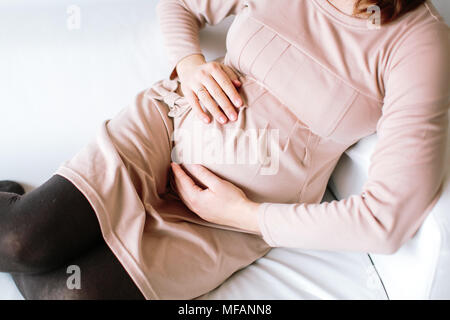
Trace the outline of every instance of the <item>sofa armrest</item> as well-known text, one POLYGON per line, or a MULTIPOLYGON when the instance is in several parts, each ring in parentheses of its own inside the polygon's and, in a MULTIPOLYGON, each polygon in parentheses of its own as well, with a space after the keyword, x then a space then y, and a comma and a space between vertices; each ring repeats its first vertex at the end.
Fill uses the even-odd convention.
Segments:
MULTIPOLYGON (((375 266, 388 294, 391 299, 450 299, 450 172, 449 172, 444 183, 442 194, 415 236, 394 254, 390 255, 370 254, 375 266)), ((329 186, 337 199, 345 198, 353 194, 359 194, 366 180, 371 156, 377 140, 377 135, 372 135, 362 140, 347 150, 341 158, 329 182, 329 186)), ((449 153, 447 153, 447 163, 450 163, 449 153)))

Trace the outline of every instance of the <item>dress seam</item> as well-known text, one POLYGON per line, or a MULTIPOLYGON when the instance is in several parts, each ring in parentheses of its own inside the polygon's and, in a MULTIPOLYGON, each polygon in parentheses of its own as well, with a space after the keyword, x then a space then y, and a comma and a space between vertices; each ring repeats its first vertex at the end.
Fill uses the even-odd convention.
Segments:
MULTIPOLYGON (((306 170, 307 172, 304 182, 299 195, 299 201, 300 203, 304 195, 306 189, 310 182, 311 172, 311 170, 306 170)), ((312 146, 309 157, 309 163, 312 163, 317 147, 321 139, 322 138, 314 134, 312 137, 315 137, 314 145, 312 146)))
MULTIPOLYGON (((348 86, 357 91, 368 98, 374 100, 378 102, 383 102, 383 100, 373 96, 367 93, 362 91, 361 89, 357 88, 346 80, 341 77, 331 70, 315 59, 308 53, 299 47, 288 39, 282 35, 276 30, 270 26, 266 25, 265 23, 254 17, 249 18, 253 19, 262 25, 262 27, 265 27, 276 33, 278 36, 287 42, 292 46, 298 50, 308 58, 315 64, 325 71, 329 74, 338 79, 348 86)), ((242 55, 242 50, 241 53, 242 55)))
MULTIPOLYGON (((155 107, 160 115, 162 122, 163 122, 166 129, 166 133, 168 145, 171 150, 172 148, 171 135, 172 135, 175 128, 172 129, 168 127, 168 124, 166 123, 166 119, 164 116, 165 113, 160 109, 159 104, 160 103, 164 104, 167 108, 168 109, 170 109, 168 105, 165 103, 157 100, 149 95, 148 92, 152 89, 150 88, 146 90, 145 94, 146 98, 152 101, 155 107)), ((180 95, 180 97, 185 97, 180 95)))
POLYGON ((337 118, 329 129, 329 131, 326 136, 329 137, 334 133, 339 125, 351 108, 355 102, 359 94, 358 92, 354 91, 346 101, 344 107, 344 111, 341 111, 341 115, 340 113, 337 118))
POLYGON ((264 28, 264 27, 263 23, 255 32, 251 34, 251 35, 246 41, 240 50, 239 56, 238 59, 238 63, 237 63, 239 71, 240 70, 242 70, 241 63, 241 61, 242 55, 245 49, 246 48, 253 37, 264 28))
POLYGON ((336 17, 327 10, 321 6, 323 5, 319 3, 318 3, 314 0, 312 2, 315 7, 323 14, 330 18, 331 18, 332 21, 344 26, 344 27, 353 29, 361 31, 368 31, 369 29, 365 25, 364 28, 361 24, 361 26, 358 25, 345 22, 336 17))
POLYGON ((249 67, 249 73, 253 73, 252 70, 255 63, 258 58, 269 45, 275 38, 277 36, 275 32, 274 34, 271 38, 261 49, 255 57, 249 67))
POLYGON ((288 44, 284 50, 283 50, 272 64, 269 69, 264 76, 264 77, 262 81, 264 84, 266 81, 267 76, 268 76, 276 64, 281 58, 285 53, 292 45, 293 44, 289 43, 288 44))

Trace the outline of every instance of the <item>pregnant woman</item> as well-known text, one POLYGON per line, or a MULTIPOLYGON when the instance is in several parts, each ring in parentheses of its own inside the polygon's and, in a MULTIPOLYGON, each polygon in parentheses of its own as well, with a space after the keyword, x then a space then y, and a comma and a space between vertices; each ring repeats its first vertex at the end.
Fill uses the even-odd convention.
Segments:
POLYGON ((449 91, 449 49, 448 28, 427 0, 278 0, 162 0, 157 7, 173 73, 170 77, 138 95, 133 104, 103 125, 96 139, 60 168, 45 184, 25 195, 19 184, 3 181, 0 187, 0 272, 10 272, 23 295, 30 299, 104 299, 108 298, 191 299, 213 290, 236 271, 250 264, 274 247, 392 253, 415 234, 439 194, 444 171, 449 91), (368 180, 359 194, 340 201, 320 203, 331 173, 342 153, 351 145, 374 132, 380 137, 371 161, 368 180), (227 53, 223 60, 206 62, 200 51, 197 31, 206 24, 215 24, 232 14, 237 15, 227 35, 227 53), (66 286, 68 265, 78 265, 81 270, 81 290, 71 290, 66 286))

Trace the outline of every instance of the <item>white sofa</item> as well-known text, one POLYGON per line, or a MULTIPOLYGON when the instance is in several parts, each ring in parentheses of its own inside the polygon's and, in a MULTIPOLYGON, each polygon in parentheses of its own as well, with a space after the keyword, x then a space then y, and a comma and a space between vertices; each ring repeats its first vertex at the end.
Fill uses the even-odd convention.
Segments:
MULTIPOLYGON (((369 254, 382 280, 390 299, 450 299, 450 175, 448 170, 442 194, 440 198, 429 214, 424 223, 414 237, 393 255, 369 254)), ((378 138, 374 135, 362 140, 344 153, 337 166, 328 185, 336 198, 340 199, 359 192, 367 176, 370 155, 378 138)), ((447 152, 447 158, 448 168, 450 168, 450 152, 447 152)), ((450 139, 446 150, 450 150, 450 139)))
MULTIPOLYGON (((91 139, 102 121, 113 116, 131 100, 138 91, 167 76, 169 71, 155 16, 155 0, 76 0, 2 0, 0 4, 0 179, 14 179, 26 185, 27 191, 45 181, 63 161, 69 158, 91 139)), ((236 273, 221 286, 200 299, 418 299, 425 298, 450 299, 450 216, 450 187, 448 178, 443 194, 417 235, 395 254, 389 256, 354 253, 298 250, 277 248, 250 266, 236 273)), ((376 135, 363 140, 344 154, 330 181, 330 189, 338 199, 359 192, 366 175, 370 155, 376 140, 376 135)), ((207 57, 211 59, 223 55, 226 30, 232 20, 229 19, 216 28, 208 28, 202 32, 202 41, 207 57)), ((9 275, 0 273, 0 299, 22 299, 9 275)), ((450 6, 448 0, 435 1, 445 17, 450 18, 450 6)), ((328 191, 324 200, 332 200, 332 194, 328 191)))

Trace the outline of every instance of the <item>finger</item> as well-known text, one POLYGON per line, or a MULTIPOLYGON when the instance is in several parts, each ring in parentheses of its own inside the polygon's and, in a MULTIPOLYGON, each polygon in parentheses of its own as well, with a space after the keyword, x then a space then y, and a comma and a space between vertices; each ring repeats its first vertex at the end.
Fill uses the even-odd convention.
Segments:
POLYGON ((226 65, 222 65, 222 68, 224 71, 228 76, 235 86, 239 87, 242 85, 241 81, 240 81, 238 76, 230 67, 226 65))
POLYGON ((200 88, 196 90, 196 91, 198 99, 203 103, 206 109, 211 113, 213 117, 223 124, 224 124, 228 121, 226 117, 223 113, 218 106, 216 102, 210 95, 207 89, 203 87, 200 88), (205 90, 200 90, 203 88, 205 90))
POLYGON ((175 180, 177 187, 186 192, 190 194, 201 191, 203 190, 196 184, 190 176, 186 174, 186 172, 182 169, 180 165, 175 163, 171 163, 172 170, 174 174, 175 180))
POLYGON ((217 189, 223 181, 222 179, 217 176, 209 170, 203 166, 201 165, 195 164, 191 166, 191 171, 195 178, 199 180, 200 184, 201 183, 213 191, 217 189))
POLYGON ((194 111, 198 117, 200 119, 204 122, 206 123, 210 123, 210 119, 209 117, 203 109, 200 104, 198 98, 192 90, 189 90, 186 94, 185 96, 194 111))
MULTIPOLYGON (((231 103, 229 99, 224 92, 220 84, 212 77, 208 77, 204 80, 204 84, 208 90, 210 94, 220 106, 221 109, 223 110, 230 120, 237 120, 237 115, 236 111, 234 107, 231 103)), ((222 71, 223 75, 219 76, 221 82, 224 83, 228 80, 229 86, 234 87, 231 82, 222 71)))
POLYGON ((221 68, 219 69, 214 69, 211 74, 215 80, 228 97, 233 103, 236 107, 238 107, 242 106, 243 102, 238 92, 229 75, 221 68))

